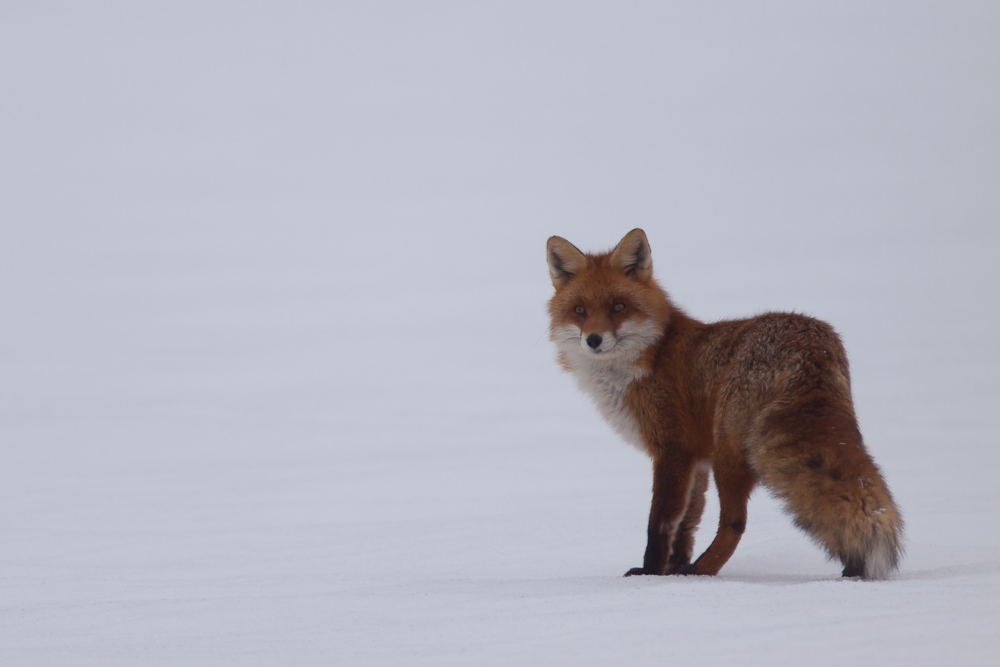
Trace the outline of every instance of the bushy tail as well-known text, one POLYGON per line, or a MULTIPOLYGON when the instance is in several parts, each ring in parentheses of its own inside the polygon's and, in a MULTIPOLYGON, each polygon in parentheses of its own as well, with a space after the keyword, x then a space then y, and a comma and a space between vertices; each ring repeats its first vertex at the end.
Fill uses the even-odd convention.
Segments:
POLYGON ((903 521, 880 472, 859 442, 840 446, 854 450, 837 456, 828 451, 813 454, 796 473, 771 487, 786 501, 786 508, 798 526, 804 530, 833 558, 838 558, 844 565, 843 576, 875 580, 887 579, 897 568, 903 552, 903 521))
POLYGON ((759 445, 753 448, 751 463, 765 485, 785 503, 785 508, 796 524, 811 536, 833 558, 839 559, 844 565, 843 576, 857 576, 867 580, 885 579, 897 569, 903 552, 903 521, 879 470, 866 451, 852 414, 845 413, 839 417, 827 415, 811 433, 789 433, 780 427, 758 441, 759 445))
POLYGON ((903 527, 901 517, 890 499, 887 505, 870 513, 861 521, 853 540, 853 550, 839 555, 844 565, 843 576, 859 576, 866 580, 878 580, 885 579, 897 569, 903 552, 902 535, 903 527))

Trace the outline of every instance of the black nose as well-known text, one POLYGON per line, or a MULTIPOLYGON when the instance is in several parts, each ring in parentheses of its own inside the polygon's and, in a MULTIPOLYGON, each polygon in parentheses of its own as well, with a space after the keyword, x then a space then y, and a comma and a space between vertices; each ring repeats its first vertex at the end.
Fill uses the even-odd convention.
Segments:
POLYGON ((601 344, 602 340, 602 337, 596 333, 592 333, 587 337, 586 342, 591 348, 596 350, 601 344))

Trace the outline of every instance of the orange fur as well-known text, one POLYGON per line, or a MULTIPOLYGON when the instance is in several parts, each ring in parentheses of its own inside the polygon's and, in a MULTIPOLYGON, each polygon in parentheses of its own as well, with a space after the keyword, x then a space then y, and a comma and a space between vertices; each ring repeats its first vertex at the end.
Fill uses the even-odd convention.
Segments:
POLYGON ((824 322, 797 314, 771 313, 752 318, 705 324, 677 309, 653 278, 650 252, 644 231, 630 231, 610 254, 585 254, 560 237, 550 237, 547 247, 549 269, 556 292, 549 304, 552 340, 557 344, 559 362, 594 400, 602 414, 623 437, 645 450, 653 460, 653 494, 643 566, 626 574, 716 574, 732 555, 746 526, 748 498, 758 480, 782 501, 795 523, 844 566, 844 575, 881 580, 897 568, 902 549, 902 521, 880 472, 865 449, 853 409, 847 356, 836 332, 824 322), (720 498, 720 520, 716 538, 704 553, 692 563, 694 533, 703 513, 708 469, 713 471, 720 498))

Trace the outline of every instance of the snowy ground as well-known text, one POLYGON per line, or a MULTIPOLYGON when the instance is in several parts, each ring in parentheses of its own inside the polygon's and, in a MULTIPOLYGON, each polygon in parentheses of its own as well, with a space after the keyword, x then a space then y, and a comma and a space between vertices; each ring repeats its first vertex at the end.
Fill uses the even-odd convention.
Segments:
MULTIPOLYGON (((0 12, 0 665, 310 664, 747 665, 995 665, 1000 644, 1000 307, 1000 12, 996 3, 839 3, 826 9, 794 2, 665 7, 663 3, 433 3, 336 5, 221 3, 9 3, 0 12), (551 293, 542 248, 551 233, 591 250, 606 249, 636 225, 648 232, 659 278, 680 304, 704 320, 791 308, 830 320, 841 331, 851 356, 861 428, 908 521, 908 552, 897 579, 879 583, 846 582, 762 491, 754 496, 745 539, 719 578, 621 578, 642 560, 650 483, 649 462, 615 437, 554 363, 543 306, 551 293)), ((697 546, 712 539, 713 498, 697 546)))

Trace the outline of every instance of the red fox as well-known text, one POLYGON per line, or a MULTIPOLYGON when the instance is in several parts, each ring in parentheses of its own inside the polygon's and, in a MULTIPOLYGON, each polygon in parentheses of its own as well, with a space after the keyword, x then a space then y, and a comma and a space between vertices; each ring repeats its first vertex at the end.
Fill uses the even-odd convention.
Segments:
POLYGON ((609 254, 585 254, 563 238, 552 236, 547 243, 548 267, 556 291, 549 304, 551 332, 561 366, 572 373, 604 417, 623 438, 648 453, 653 460, 653 492, 643 564, 625 575, 717 574, 732 555, 746 527, 748 499, 758 480, 783 502, 794 523, 843 565, 843 576, 873 580, 886 578, 897 568, 902 551, 902 521, 885 481, 865 448, 853 408, 847 357, 838 335, 828 323, 798 314, 776 313, 708 324, 695 320, 676 307, 653 278, 650 248, 644 231, 635 228, 609 254), (704 510, 709 470, 713 472, 720 499, 720 518, 715 541, 692 563, 694 534, 704 510))

